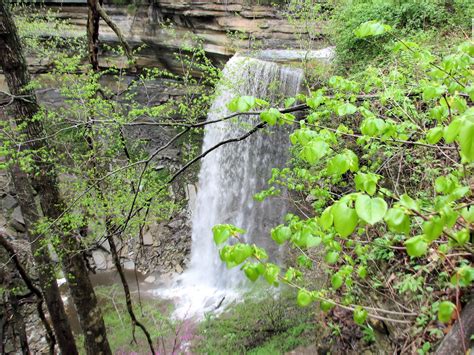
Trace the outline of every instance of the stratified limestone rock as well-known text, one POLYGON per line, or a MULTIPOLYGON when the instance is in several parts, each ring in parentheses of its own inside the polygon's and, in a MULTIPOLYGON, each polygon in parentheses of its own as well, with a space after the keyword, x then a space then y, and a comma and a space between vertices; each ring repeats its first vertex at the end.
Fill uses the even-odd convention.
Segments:
MULTIPOLYGON (((114 22, 118 25, 131 45, 137 47, 146 44, 147 47, 138 53, 137 66, 154 66, 179 72, 182 67, 172 53, 185 44, 194 44, 199 37, 208 56, 218 65, 223 65, 236 51, 247 50, 253 47, 278 49, 299 47, 298 40, 305 32, 287 20, 280 8, 270 5, 249 5, 249 1, 235 0, 194 1, 190 0, 155 0, 155 1, 138 5, 132 4, 115 5, 106 1, 105 9, 114 22)), ((73 0, 63 5, 50 1, 44 1, 53 11, 57 11, 57 17, 69 20, 72 25, 72 31, 65 36, 77 36, 85 34, 87 12, 86 3, 79 0, 73 0)), ((323 21, 314 23, 311 48, 320 48, 325 35, 323 21)), ((116 36, 105 23, 101 21, 100 41, 118 44, 116 36)), ((100 57, 102 66, 113 64, 126 67, 126 59, 112 55, 106 59, 103 52, 100 57)), ((47 66, 43 59, 30 58, 30 64, 40 70, 45 70, 47 66)))

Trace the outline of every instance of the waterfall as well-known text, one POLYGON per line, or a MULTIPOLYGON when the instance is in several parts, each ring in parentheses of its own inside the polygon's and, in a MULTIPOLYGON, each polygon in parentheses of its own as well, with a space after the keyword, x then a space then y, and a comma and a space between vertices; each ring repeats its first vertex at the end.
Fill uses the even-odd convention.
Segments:
MULTIPOLYGON (((245 277, 238 267, 228 270, 220 259, 219 254, 212 237, 212 227, 217 224, 230 223, 246 230, 244 238, 247 242, 266 247, 273 259, 278 259, 278 250, 270 238, 270 229, 281 222, 287 210, 283 199, 272 198, 260 203, 254 200, 254 194, 265 188, 273 167, 283 167, 287 159, 289 143, 288 128, 275 126, 255 133, 243 141, 222 146, 202 159, 195 210, 192 219, 192 241, 191 260, 188 268, 176 281, 175 289, 179 290, 181 298, 177 315, 183 317, 214 309, 223 299, 230 300, 247 284, 245 277)), ((302 70, 283 66, 267 61, 237 55, 230 59, 223 70, 221 83, 217 85, 217 94, 208 114, 208 120, 214 120, 230 115, 226 105, 234 98, 243 95, 253 96, 274 102, 279 98, 293 96, 299 92, 303 75, 302 70)), ((224 140, 241 136, 259 122, 259 118, 243 115, 234 119, 207 125, 204 133, 203 152, 224 140)))

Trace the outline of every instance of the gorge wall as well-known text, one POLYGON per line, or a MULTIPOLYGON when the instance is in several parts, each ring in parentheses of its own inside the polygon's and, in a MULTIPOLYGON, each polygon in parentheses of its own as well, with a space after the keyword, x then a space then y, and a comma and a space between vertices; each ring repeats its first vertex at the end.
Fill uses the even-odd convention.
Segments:
MULTIPOLYGON (((289 20, 288 14, 281 7, 273 5, 262 5, 263 1, 231 0, 200 1, 194 0, 161 0, 147 1, 141 4, 130 3, 126 0, 120 3, 105 0, 105 9, 121 30, 129 42, 136 48, 144 44, 146 46, 138 52, 138 65, 166 68, 175 72, 180 70, 180 65, 175 59, 174 53, 187 44, 194 44, 200 41, 209 58, 220 67, 237 51, 253 49, 273 49, 300 48, 299 39, 303 37, 310 40, 305 45, 311 47, 306 49, 317 49, 323 46, 325 34, 323 21, 311 23, 311 34, 301 25, 289 20)), ((85 34, 87 15, 87 6, 84 0, 50 1, 46 0, 43 5, 51 9, 59 18, 68 19, 72 25, 73 32, 65 35, 78 35, 85 34)), ((117 43, 116 35, 102 20, 100 31, 100 40, 104 43, 117 43)), ((120 59, 109 54, 108 59, 115 64, 120 63, 120 59)), ((102 61, 101 65, 106 65, 107 61, 102 61)))

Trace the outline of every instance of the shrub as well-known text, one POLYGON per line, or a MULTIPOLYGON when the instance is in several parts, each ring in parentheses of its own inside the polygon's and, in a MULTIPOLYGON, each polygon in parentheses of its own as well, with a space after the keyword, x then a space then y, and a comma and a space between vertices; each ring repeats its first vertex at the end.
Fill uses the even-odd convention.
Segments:
MULTIPOLYGON (((367 62, 376 57, 385 58, 387 53, 387 36, 381 36, 369 40, 356 38, 353 32, 361 23, 376 19, 388 24, 395 28, 399 35, 407 37, 421 31, 441 30, 458 28, 458 32, 462 34, 462 31, 470 32, 471 18, 474 13, 474 6, 471 1, 461 0, 454 0, 450 1, 440 0, 357 0, 342 2, 335 8, 332 27, 338 30, 333 33, 339 63, 345 67, 352 66, 356 68, 361 64, 367 62)), ((440 31, 433 31, 433 36, 440 31)))
POLYGON ((199 331, 201 338, 195 349, 197 353, 216 354, 247 353, 278 353, 288 351, 305 344, 311 342, 311 337, 305 336, 314 329, 313 313, 298 307, 294 303, 294 295, 283 295, 279 298, 272 298, 267 296, 264 300, 247 298, 244 302, 237 304, 219 316, 209 315, 201 325, 199 331))

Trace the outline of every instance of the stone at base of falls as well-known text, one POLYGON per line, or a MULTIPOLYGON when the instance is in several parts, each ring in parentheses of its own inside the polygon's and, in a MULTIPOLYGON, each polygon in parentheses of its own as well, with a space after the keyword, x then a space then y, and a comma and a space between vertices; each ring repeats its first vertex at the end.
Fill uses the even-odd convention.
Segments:
POLYGON ((145 284, 146 283, 150 283, 151 284, 155 282, 156 281, 156 277, 152 275, 149 276, 144 279, 145 284))
POLYGON ((123 263, 123 269, 128 270, 134 270, 135 268, 135 263, 132 261, 128 260, 123 263))
POLYGON ((180 274, 183 273, 184 270, 183 269, 181 265, 179 264, 177 264, 175 268, 176 273, 180 274))
POLYGON ((153 245, 154 242, 152 233, 150 232, 152 231, 149 231, 143 235, 143 245, 145 246, 149 246, 153 245))

